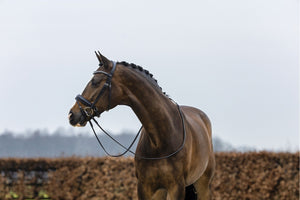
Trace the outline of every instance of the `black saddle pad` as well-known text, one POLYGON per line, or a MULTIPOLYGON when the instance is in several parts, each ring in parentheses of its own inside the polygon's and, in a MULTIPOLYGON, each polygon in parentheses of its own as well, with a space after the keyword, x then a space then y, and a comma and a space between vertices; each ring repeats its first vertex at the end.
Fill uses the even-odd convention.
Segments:
POLYGON ((185 188, 186 192, 185 196, 185 200, 197 200, 197 195, 195 191, 196 191, 193 185, 189 185, 191 186, 188 186, 185 188))

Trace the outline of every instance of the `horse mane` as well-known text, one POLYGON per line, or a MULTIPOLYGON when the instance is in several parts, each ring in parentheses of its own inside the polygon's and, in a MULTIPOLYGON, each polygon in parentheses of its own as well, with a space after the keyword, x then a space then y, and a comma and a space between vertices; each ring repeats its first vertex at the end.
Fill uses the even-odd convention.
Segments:
POLYGON ((165 92, 163 92, 162 88, 158 85, 158 81, 154 78, 152 73, 151 73, 147 70, 140 66, 133 63, 128 63, 124 61, 120 62, 117 63, 120 64, 126 67, 129 67, 140 73, 145 77, 155 86, 165 95, 168 96, 165 92))

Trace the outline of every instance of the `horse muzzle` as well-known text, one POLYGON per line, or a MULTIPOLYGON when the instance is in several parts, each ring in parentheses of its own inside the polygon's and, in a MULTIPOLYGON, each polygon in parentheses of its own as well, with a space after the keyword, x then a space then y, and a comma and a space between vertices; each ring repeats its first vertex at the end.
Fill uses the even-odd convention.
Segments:
POLYGON ((69 121, 69 122, 72 126, 81 127, 85 126, 88 120, 87 120, 85 116, 84 116, 80 113, 75 113, 71 111, 70 111, 68 115, 69 121))

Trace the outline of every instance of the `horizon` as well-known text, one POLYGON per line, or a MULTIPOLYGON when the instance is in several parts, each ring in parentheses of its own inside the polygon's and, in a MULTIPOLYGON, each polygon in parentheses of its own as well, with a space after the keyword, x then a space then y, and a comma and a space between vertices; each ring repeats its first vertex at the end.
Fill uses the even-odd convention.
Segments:
MULTIPOLYGON (((77 131, 71 128, 66 129, 61 127, 54 131, 50 131, 46 129, 42 129, 28 130, 21 132, 17 133, 9 130, 6 130, 0 133, 0 137, 5 136, 12 137, 18 139, 23 139, 25 140, 37 137, 48 137, 77 138, 88 138, 96 141, 95 135, 91 132, 83 132, 77 131)), ((300 151, 299 148, 295 148, 291 147, 288 143, 281 148, 273 149, 259 149, 254 146, 246 145, 241 145, 237 146, 230 143, 230 141, 227 141, 218 136, 214 135, 213 138, 214 143, 219 143, 218 145, 222 146, 223 151, 218 150, 217 152, 262 152, 266 151, 269 152, 285 152, 296 153, 300 151)), ((119 138, 125 136, 130 138, 136 135, 136 133, 132 131, 128 130, 124 130, 117 133, 106 130, 113 137, 119 138)), ((106 140, 112 142, 112 140, 108 139, 102 131, 98 130, 97 135, 101 138, 106 140)), ((111 143, 113 144, 112 148, 117 147, 118 150, 118 145, 115 143, 111 143)), ((138 142, 136 141, 133 149, 138 142)), ((98 144, 95 146, 98 148, 98 144)))

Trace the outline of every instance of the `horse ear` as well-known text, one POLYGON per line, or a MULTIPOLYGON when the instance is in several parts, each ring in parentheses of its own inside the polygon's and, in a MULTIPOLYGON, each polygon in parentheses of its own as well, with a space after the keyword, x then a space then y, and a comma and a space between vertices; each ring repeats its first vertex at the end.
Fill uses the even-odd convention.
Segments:
POLYGON ((110 60, 109 60, 98 51, 97 52, 95 51, 96 56, 99 62, 99 66, 103 66, 104 68, 108 68, 110 63, 110 60))

